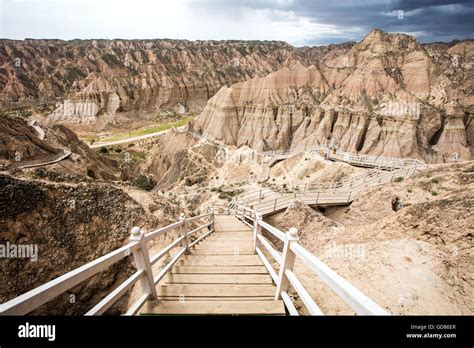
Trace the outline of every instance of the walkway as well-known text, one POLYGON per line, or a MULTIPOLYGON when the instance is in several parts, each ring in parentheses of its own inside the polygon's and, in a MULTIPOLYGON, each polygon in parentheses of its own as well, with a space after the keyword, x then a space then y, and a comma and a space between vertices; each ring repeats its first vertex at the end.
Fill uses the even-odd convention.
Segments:
MULTIPOLYGON (((8 167, 9 172, 14 172, 21 169, 25 169, 32 168, 54 164, 59 162, 69 157, 72 153, 70 149, 57 144, 55 145, 58 150, 57 154, 46 156, 42 158, 15 162, 8 167)), ((46 134, 44 130, 39 126, 36 120, 32 120, 28 125, 36 130, 38 138, 42 141, 46 142, 46 134)))
POLYGON ((262 188, 252 192, 248 192, 234 199, 230 204, 230 208, 236 208, 238 214, 244 214, 244 209, 253 209, 257 211, 263 216, 275 213, 284 210, 296 199, 309 205, 318 206, 348 205, 360 195, 372 187, 391 182, 413 175, 418 171, 426 168, 426 164, 418 160, 389 158, 349 154, 335 151, 332 160, 352 162, 356 162, 360 166, 378 168, 369 170, 365 173, 351 177, 339 182, 334 183, 325 187, 311 184, 292 186, 280 186, 272 189, 262 188))
MULTIPOLYGON (((355 315, 385 315, 390 314, 299 244, 299 237, 297 228, 282 231, 263 221, 260 214, 249 208, 239 217, 218 215, 209 206, 207 214, 188 218, 183 213, 178 221, 147 233, 139 227, 133 227, 128 244, 0 305, 0 315, 24 315, 65 293, 76 286, 132 255, 136 271, 92 307, 85 315, 102 315, 139 283, 140 294, 126 310, 125 315, 197 315, 202 314, 221 315, 299 315, 302 305, 308 315, 324 314, 293 269, 296 260, 301 263, 352 309, 355 315), (172 230, 179 230, 179 237, 151 256, 148 244, 172 230), (165 260, 157 273, 152 266, 175 251, 174 257, 165 260), (279 248, 272 242, 274 238, 280 240, 279 248)), ((324 300, 324 293, 317 293, 318 302, 324 300)))
POLYGON ((266 163, 270 166, 272 166, 278 162, 284 160, 297 154, 307 152, 312 153, 316 153, 323 157, 333 161, 341 161, 355 166, 384 169, 397 169, 412 166, 418 167, 425 166, 425 163, 417 159, 409 159, 388 157, 368 155, 352 153, 343 151, 335 147, 329 147, 329 145, 316 145, 308 149, 297 149, 299 148, 285 150, 269 151, 263 153, 266 159, 266 163))
POLYGON ((272 279, 258 255, 254 253, 253 230, 233 216, 215 215, 215 232, 209 237, 199 243, 174 267, 172 271, 157 288, 158 301, 148 301, 140 311, 141 315, 158 314, 162 315, 173 314, 183 314, 256 315, 286 315, 285 308, 282 300, 275 301, 276 287, 273 283, 272 279))

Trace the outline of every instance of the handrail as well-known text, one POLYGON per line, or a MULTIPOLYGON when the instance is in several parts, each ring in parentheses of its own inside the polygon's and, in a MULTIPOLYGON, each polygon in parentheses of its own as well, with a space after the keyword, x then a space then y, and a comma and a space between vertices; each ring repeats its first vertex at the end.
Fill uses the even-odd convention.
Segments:
POLYGON ((318 259, 314 255, 310 253, 300 245, 296 243, 292 243, 290 249, 316 274, 334 291, 359 314, 366 315, 366 314, 385 315, 388 313, 371 300, 360 291, 318 259))
POLYGON ((280 150, 274 150, 263 152, 264 157, 271 157, 270 162, 274 160, 275 157, 282 156, 290 157, 292 155, 303 152, 316 152, 329 159, 338 160, 349 163, 382 168, 388 168, 401 167, 409 165, 417 165, 426 166, 426 164, 418 159, 408 159, 389 157, 378 156, 359 154, 347 152, 341 150, 328 144, 323 145, 316 145, 308 149, 303 148, 299 148, 280 150))
MULTIPOLYGON (((263 221, 257 211, 253 228, 256 239, 255 250, 277 286, 277 290, 275 295, 275 299, 282 299, 290 314, 293 315, 299 315, 288 294, 290 284, 295 289, 308 311, 312 315, 323 315, 322 311, 310 295, 293 271, 295 260, 298 258, 332 290, 354 310, 356 314, 365 315, 388 315, 389 313, 382 308, 317 258, 298 243, 298 231, 292 227, 286 234, 278 229, 263 221), (280 254, 271 244, 261 233, 262 228, 266 230, 284 242, 283 250, 280 254), (261 249, 263 246, 275 260, 279 266, 279 273, 277 273, 261 249)), ((243 219, 247 218, 245 206, 241 218, 243 219)))
POLYGON ((0 305, 0 315, 24 315, 28 313, 47 302, 53 299, 85 280, 106 269, 124 258, 129 254, 139 249, 139 242, 133 242, 97 259, 49 282, 11 300, 0 305))
POLYGON ((90 310, 85 315, 98 315, 102 314, 131 289, 139 280, 142 284, 143 293, 135 303, 127 310, 126 315, 132 315, 136 313, 146 300, 156 298, 156 285, 179 259, 183 255, 188 252, 190 247, 203 238, 214 232, 214 210, 208 206, 208 213, 187 220, 182 213, 179 221, 146 234, 138 227, 134 227, 128 244, 44 284, 0 305, 0 315, 25 315, 67 291, 82 282, 103 271, 132 254, 135 261, 136 272, 129 277, 90 310), (149 255, 147 243, 167 232, 179 228, 182 235, 153 256, 149 255), (182 247, 172 260, 155 277, 151 267, 168 252, 181 243, 182 247), (210 228, 207 232, 191 245, 188 240, 190 235, 205 228, 210 228), (187 225, 200 219, 207 219, 206 223, 188 232, 187 225))
POLYGON ((266 214, 278 211, 288 206, 290 202, 297 198, 302 200, 306 203, 311 205, 322 204, 332 204, 347 205, 355 199, 362 193, 364 189, 388 182, 393 181, 398 177, 402 177, 412 175, 416 173, 417 169, 416 164, 399 168, 392 168, 388 171, 378 170, 373 170, 366 173, 350 177, 340 182, 332 184, 328 189, 314 189, 311 185, 300 186, 294 186, 286 188, 290 193, 279 193, 270 194, 262 199, 252 201, 249 199, 244 200, 236 199, 234 206, 239 210, 252 208, 266 214))

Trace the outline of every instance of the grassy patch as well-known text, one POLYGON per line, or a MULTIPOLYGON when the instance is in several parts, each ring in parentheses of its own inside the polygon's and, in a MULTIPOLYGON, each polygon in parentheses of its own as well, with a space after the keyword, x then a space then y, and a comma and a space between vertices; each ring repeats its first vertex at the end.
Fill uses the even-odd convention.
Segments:
POLYGON ((174 127, 180 127, 185 125, 191 121, 194 117, 188 117, 177 121, 165 123, 160 125, 151 127, 146 129, 136 130, 129 132, 123 133, 119 133, 103 138, 97 139, 97 137, 93 135, 85 135, 81 137, 81 140, 91 143, 94 140, 101 143, 118 141, 130 138, 137 137, 150 134, 168 130, 174 127))
POLYGON ((403 181, 404 178, 402 177, 397 177, 396 179, 395 177, 395 182, 399 182, 403 181))

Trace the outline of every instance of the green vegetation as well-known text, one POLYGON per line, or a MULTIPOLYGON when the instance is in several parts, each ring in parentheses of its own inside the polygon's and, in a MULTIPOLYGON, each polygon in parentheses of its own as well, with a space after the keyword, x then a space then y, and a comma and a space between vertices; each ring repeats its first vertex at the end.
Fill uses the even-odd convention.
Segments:
POLYGON ((438 192, 434 191, 432 191, 432 195, 435 196, 439 195, 438 194, 438 192))
POLYGON ((87 135, 81 136, 81 140, 85 141, 90 143, 94 141, 102 143, 118 141, 150 134, 168 130, 174 127, 180 127, 185 125, 191 121, 194 117, 189 117, 176 121, 170 122, 144 129, 131 131, 132 132, 120 133, 114 134, 107 137, 102 138, 98 139, 95 135, 87 135))
POLYGON ((156 182, 152 175, 140 175, 132 182, 134 186, 146 191, 150 191, 156 186, 156 182))
POLYGON ((474 166, 472 167, 470 167, 463 170, 463 172, 467 173, 471 173, 474 172, 474 166))
POLYGON ((432 178, 431 181, 433 183, 438 184, 440 182, 440 178, 438 177, 434 177, 436 178, 432 178))
POLYGON ((395 182, 399 182, 403 181, 403 177, 397 177, 395 180, 395 182))

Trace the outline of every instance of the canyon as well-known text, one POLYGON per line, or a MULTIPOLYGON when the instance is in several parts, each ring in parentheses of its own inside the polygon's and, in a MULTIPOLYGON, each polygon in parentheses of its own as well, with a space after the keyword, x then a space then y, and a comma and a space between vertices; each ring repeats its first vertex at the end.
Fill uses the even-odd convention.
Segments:
MULTIPOLYGON (((222 210, 231 209, 237 198, 259 190, 274 195, 299 192, 298 186, 333 187, 352 178, 378 171, 332 160, 313 149, 321 144, 354 154, 403 159, 419 159, 429 164, 409 177, 393 177, 389 183, 365 190, 361 196, 340 206, 309 206, 296 199, 283 210, 264 218, 266 222, 284 231, 298 227, 302 245, 394 314, 472 314, 472 220, 474 128, 473 121, 473 40, 421 44, 412 36, 372 30, 362 41, 316 47, 293 47, 285 42, 265 41, 110 40, 0 40, 0 242, 38 246, 38 260, 0 259, 1 277, 9 280, 0 288, 0 304, 127 244, 134 225, 149 231, 176 222, 182 212, 189 217, 201 215, 210 205, 222 210), (130 133, 146 125, 190 118, 189 123, 167 129, 155 137, 132 138, 130 133), (134 140, 90 147, 82 136, 120 130, 134 140), (359 245, 371 258, 338 257, 331 247, 359 245), (270 163, 268 150, 293 150, 289 155, 270 163)), ((134 272, 132 262, 128 258, 37 310, 33 314, 81 315, 134 272)), ((320 305, 328 314, 353 314, 298 263, 295 270, 313 295, 324 294, 320 305)), ((136 287, 105 314, 123 314, 132 297, 141 294, 136 287)), ((175 230, 162 235, 152 247, 156 252, 180 235, 175 230)), ((165 259, 173 259, 171 249, 165 259)))
POLYGON ((195 108, 201 110, 209 99, 222 87, 257 76, 264 76, 283 67, 303 66, 323 55, 346 50, 352 43, 325 47, 295 48, 283 42, 271 41, 198 41, 176 40, 76 40, 72 41, 27 39, 23 41, 0 40, 0 107, 29 114, 37 112, 41 115, 46 111, 53 120, 65 123, 90 123, 113 119, 116 113, 130 113, 135 117, 169 107, 175 107, 182 112, 195 108))

